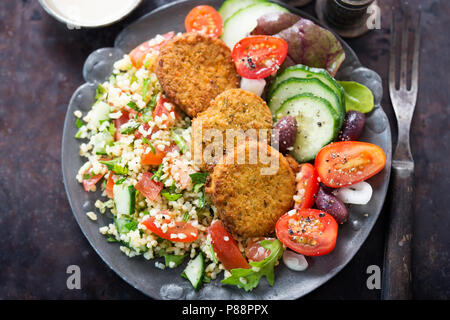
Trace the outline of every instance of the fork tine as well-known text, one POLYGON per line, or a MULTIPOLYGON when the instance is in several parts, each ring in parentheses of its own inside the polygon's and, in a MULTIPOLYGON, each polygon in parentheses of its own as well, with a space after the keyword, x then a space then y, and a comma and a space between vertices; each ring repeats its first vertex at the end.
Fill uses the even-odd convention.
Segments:
POLYGON ((403 22, 401 40, 402 45, 401 46, 401 54, 400 83, 399 85, 400 89, 405 89, 406 91, 407 75, 407 67, 408 45, 408 26, 409 16, 408 12, 407 12, 403 14, 403 22))
POLYGON ((392 14, 391 29, 390 50, 389 71, 389 90, 392 94, 396 89, 396 51, 396 43, 397 39, 395 23, 395 13, 393 10, 392 14))
POLYGON ((420 31, 421 15, 419 10, 417 21, 416 29, 414 37, 414 48, 413 55, 412 70, 411 83, 411 87, 410 91, 415 95, 417 95, 418 85, 419 53, 420 41, 421 33, 420 31))

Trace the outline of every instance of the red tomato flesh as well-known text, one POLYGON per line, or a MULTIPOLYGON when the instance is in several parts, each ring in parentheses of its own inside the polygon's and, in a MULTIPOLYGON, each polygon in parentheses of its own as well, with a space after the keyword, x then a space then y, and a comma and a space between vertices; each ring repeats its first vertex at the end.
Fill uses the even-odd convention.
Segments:
POLYGON ((110 170, 106 185, 106 193, 109 198, 114 198, 113 192, 113 188, 115 183, 113 179, 113 172, 111 171, 110 170))
POLYGON ((239 268, 251 268, 247 261, 243 256, 240 251, 238 245, 236 241, 228 232, 225 228, 220 220, 217 220, 213 223, 212 223, 208 229, 208 234, 211 236, 213 249, 218 259, 227 270, 239 268))
POLYGON ((143 43, 138 46, 130 52, 129 56, 132 63, 137 69, 141 68, 146 57, 148 53, 158 53, 159 49, 168 41, 175 36, 175 32, 169 32, 161 36, 163 38, 154 38, 143 43))
POLYGON ((100 181, 104 174, 91 175, 91 172, 92 168, 91 168, 84 174, 90 175, 90 178, 88 179, 83 179, 83 182, 82 182, 84 190, 87 191, 93 191, 95 186, 96 185, 98 181, 100 181))
POLYGON ((329 144, 321 149, 317 155, 315 161, 315 167, 318 173, 321 182, 330 187, 337 188, 352 185, 365 180, 373 176, 379 172, 384 168, 386 161, 386 156, 383 150, 376 145, 370 143, 355 141, 343 141, 329 144))
POLYGON ((296 184, 297 191, 296 195, 301 199, 295 201, 295 209, 302 209, 311 208, 314 204, 315 200, 315 196, 319 188, 318 175, 313 165, 308 163, 300 164, 299 171, 297 174, 297 186, 296 184))
POLYGON ((149 230, 160 237, 174 242, 191 242, 195 241, 198 237, 198 229, 193 226, 189 223, 180 221, 175 221, 175 226, 167 228, 165 233, 162 228, 163 224, 169 225, 173 220, 169 214, 162 212, 164 217, 161 222, 157 222, 155 217, 150 217, 141 223, 149 230), (176 234, 176 237, 172 236, 176 234))
POLYGON ((127 123, 130 119, 130 113, 126 111, 122 110, 121 111, 122 114, 120 118, 116 119, 114 119, 115 133, 115 137, 114 135, 115 141, 116 141, 120 140, 123 135, 120 133, 120 129, 123 124, 127 123))
POLYGON ((337 237, 338 225, 334 218, 326 212, 314 209, 304 209, 296 211, 292 216, 288 212, 280 218, 277 222, 275 231, 278 239, 287 247, 301 254, 308 256, 317 256, 324 255, 332 251, 335 246, 337 237))
POLYGON ((205 35, 213 37, 219 37, 222 33, 223 26, 221 17, 219 13, 212 7, 207 5, 201 5, 192 9, 188 14, 185 19, 185 27, 187 32, 198 32, 205 35))
POLYGON ((149 172, 145 172, 141 177, 135 186, 135 189, 142 193, 149 201, 153 201, 157 199, 158 198, 160 193, 163 188, 163 184, 161 182, 157 182, 152 179, 153 174, 149 172))
POLYGON ((270 36, 250 36, 239 41, 234 47, 232 51, 232 57, 235 63, 237 72, 244 78, 253 79, 261 79, 269 76, 275 72, 283 62, 286 57, 288 49, 288 44, 283 39, 270 36))

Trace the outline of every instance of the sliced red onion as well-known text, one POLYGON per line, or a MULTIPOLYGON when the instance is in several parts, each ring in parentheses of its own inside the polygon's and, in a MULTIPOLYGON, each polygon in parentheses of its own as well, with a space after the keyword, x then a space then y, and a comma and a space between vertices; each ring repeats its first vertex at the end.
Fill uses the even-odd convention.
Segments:
POLYGON ((286 266, 290 269, 296 271, 303 271, 307 269, 308 267, 308 263, 305 257, 302 255, 289 250, 285 250, 283 256, 283 261, 286 266))
POLYGON ((264 90, 266 83, 265 79, 253 79, 241 78, 241 89, 244 90, 252 92, 259 96, 261 96, 264 90))
POLYGON ((362 182, 346 187, 335 189, 332 193, 344 203, 363 205, 367 204, 370 200, 372 196, 373 191, 371 185, 363 180, 362 182))

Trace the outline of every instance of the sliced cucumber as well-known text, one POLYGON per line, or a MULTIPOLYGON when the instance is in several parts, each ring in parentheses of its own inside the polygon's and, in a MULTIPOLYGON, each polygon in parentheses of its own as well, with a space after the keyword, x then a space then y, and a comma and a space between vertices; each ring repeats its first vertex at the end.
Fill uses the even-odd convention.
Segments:
POLYGON ((117 213, 118 216, 123 214, 128 215, 134 214, 135 210, 135 201, 136 189, 131 185, 120 184, 118 185, 115 184, 113 187, 114 202, 117 213))
POLYGON ((92 123, 96 126, 100 126, 100 121, 107 120, 109 119, 110 107, 108 104, 102 101, 99 101, 94 104, 92 108, 88 113, 87 118, 89 119, 88 123, 92 123))
POLYGON ((93 152, 96 154, 106 155, 106 146, 110 144, 111 146, 114 141, 114 139, 112 135, 108 132, 100 132, 96 134, 91 138, 91 142, 93 143, 93 152))
POLYGON ((240 40, 248 36, 253 29, 257 26, 257 19, 266 13, 279 12, 288 12, 288 10, 274 3, 266 2, 260 2, 241 9, 236 12, 229 18, 225 21, 223 31, 222 38, 229 48, 233 49, 234 45, 240 40))
POLYGON ((222 18, 223 23, 224 22, 236 12, 240 10, 241 9, 254 4, 262 2, 268 2, 265 0, 226 0, 222 5, 218 11, 222 18))
POLYGON ((306 66, 300 64, 286 68, 282 73, 276 77, 269 90, 268 95, 269 99, 274 91, 280 83, 290 78, 314 78, 318 79, 333 90, 336 95, 340 98, 344 114, 345 112, 344 93, 342 88, 335 79, 333 79, 325 69, 318 68, 314 68, 306 66))
POLYGON ((189 280, 196 291, 199 289, 203 281, 204 275, 204 261, 203 254, 200 252, 195 259, 189 261, 187 265, 182 274, 182 276, 189 280))
POLYGON ((290 98, 284 102, 280 108, 276 113, 276 118, 279 119, 287 115, 296 117, 298 125, 298 131, 295 143, 291 152, 294 157, 300 162, 306 162, 314 159, 318 151, 324 146, 334 140, 337 135, 339 128, 339 116, 329 102, 322 98, 313 95, 309 93, 305 93, 290 98))
POLYGON ((342 111, 343 109, 339 98, 332 89, 316 78, 303 79, 297 78, 290 78, 280 83, 275 89, 269 101, 269 107, 273 115, 280 108, 284 101, 296 95, 304 93, 310 93, 316 96, 324 99, 328 101, 339 116, 342 122, 345 115, 342 111))

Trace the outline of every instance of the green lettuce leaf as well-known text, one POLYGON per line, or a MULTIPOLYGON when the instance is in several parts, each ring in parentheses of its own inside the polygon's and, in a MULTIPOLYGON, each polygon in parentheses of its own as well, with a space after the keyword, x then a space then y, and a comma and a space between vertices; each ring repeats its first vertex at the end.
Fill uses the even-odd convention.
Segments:
POLYGON ((371 111, 374 107, 374 98, 372 93, 370 89, 359 83, 352 81, 337 81, 343 87, 344 91, 345 103, 346 111, 355 110, 363 113, 367 113, 371 111))

